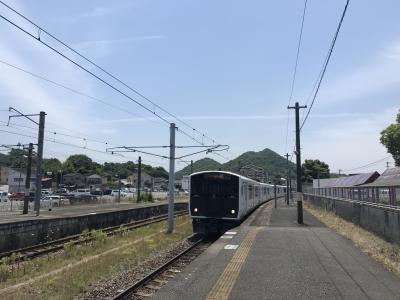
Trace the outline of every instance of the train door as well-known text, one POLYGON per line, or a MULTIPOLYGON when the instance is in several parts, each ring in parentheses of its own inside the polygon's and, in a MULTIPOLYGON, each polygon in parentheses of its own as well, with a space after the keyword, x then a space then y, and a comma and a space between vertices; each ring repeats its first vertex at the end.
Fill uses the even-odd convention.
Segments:
POLYGON ((241 200, 242 198, 241 207, 244 208, 240 211, 243 212, 241 215, 248 211, 248 190, 247 185, 245 181, 241 181, 241 200))

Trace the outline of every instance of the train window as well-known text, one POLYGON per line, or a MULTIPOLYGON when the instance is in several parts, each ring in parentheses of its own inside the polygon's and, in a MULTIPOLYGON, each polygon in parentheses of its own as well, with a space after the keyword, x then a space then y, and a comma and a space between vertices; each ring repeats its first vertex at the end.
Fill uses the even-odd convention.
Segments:
POLYGON ((248 187, 249 196, 249 200, 253 200, 253 195, 254 191, 253 187, 254 189, 253 185, 249 184, 248 187))

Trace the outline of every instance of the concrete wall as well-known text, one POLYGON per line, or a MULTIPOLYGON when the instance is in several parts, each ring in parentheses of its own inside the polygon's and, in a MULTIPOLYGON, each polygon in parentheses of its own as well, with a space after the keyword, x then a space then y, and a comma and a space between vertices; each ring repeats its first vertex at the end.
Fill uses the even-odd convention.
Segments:
POLYGON ((307 194, 304 194, 304 200, 309 202, 314 205, 325 209, 334 213, 340 217, 357 225, 382 237, 389 242, 400 244, 400 209, 386 209, 365 203, 361 203, 356 201, 333 198, 323 196, 319 196, 307 194))
MULTIPOLYGON (((131 222, 135 220, 145 219, 157 215, 167 214, 168 208, 167 204, 131 209, 102 213, 72 217, 23 221, 10 223, 0 224, 0 252, 4 252, 34 245, 45 242, 80 233, 85 229, 99 229, 131 222)), ((188 209, 187 203, 175 203, 175 210, 183 210, 188 209)))

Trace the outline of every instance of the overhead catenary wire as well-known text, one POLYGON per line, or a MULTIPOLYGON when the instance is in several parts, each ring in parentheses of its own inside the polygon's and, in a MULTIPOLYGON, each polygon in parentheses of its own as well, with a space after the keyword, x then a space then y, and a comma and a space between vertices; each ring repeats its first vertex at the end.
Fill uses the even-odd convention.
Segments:
POLYGON ((160 123, 150 118, 145 117, 133 112, 126 109, 110 103, 97 97, 92 96, 85 93, 77 90, 55 81, 33 72, 29 71, 25 69, 0 59, 0 63, 14 69, 24 73, 30 76, 41 80, 63 89, 64 89, 76 94, 93 100, 120 111, 127 113, 144 120, 152 122, 163 126, 167 126, 160 123))
MULTIPOLYGON (((93 61, 77 51, 67 44, 47 31, 47 30, 40 26, 18 11, 0 0, 0 4, 4 6, 37 28, 40 34, 45 34, 65 47, 115 80, 133 92, 159 109, 194 131, 202 135, 202 137, 206 138, 213 142, 216 141, 215 140, 194 128, 184 121, 179 118, 175 115, 169 112, 153 101, 115 76, 93 61)), ((89 74, 119 93, 134 102, 141 107, 159 118, 163 121, 169 124, 170 122, 159 114, 142 104, 142 103, 131 97, 101 77, 82 66, 74 60, 53 47, 47 43, 43 41, 40 35, 37 37, 7 18, 0 14, 0 17, 23 32, 41 43, 53 51, 66 59, 89 74)), ((202 143, 187 133, 184 135, 201 144, 202 143)), ((178 130, 183 134, 184 130, 178 130)))
POLYGON ((328 65, 339 33, 345 16, 346 14, 349 3, 350 0, 347 0, 344 8, 338 25, 331 44, 330 48, 329 48, 327 57, 324 62, 322 69, 322 70, 319 76, 318 83, 315 89, 311 104, 303 121, 300 127, 300 131, 302 129, 306 122, 313 106, 317 97, 323 79, 328 65))
MULTIPOLYGON (((291 103, 293 95, 296 78, 298 65, 300 51, 303 32, 305 18, 306 14, 307 4, 307 0, 305 0, 303 10, 301 23, 299 36, 297 46, 296 56, 295 63, 292 80, 290 94, 288 104, 287 106, 289 107, 291 103)), ((286 132, 285 147, 285 153, 287 150, 287 146, 289 131, 289 111, 288 109, 287 114, 286 132)))

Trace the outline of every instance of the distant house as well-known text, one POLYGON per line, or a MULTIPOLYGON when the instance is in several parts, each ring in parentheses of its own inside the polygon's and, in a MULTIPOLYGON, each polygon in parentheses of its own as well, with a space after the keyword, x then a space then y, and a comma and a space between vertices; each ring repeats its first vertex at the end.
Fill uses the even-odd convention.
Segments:
POLYGON ((74 186, 80 188, 85 187, 86 185, 86 176, 82 174, 76 173, 68 173, 70 174, 65 174, 63 177, 63 181, 64 185, 70 186, 74 186))
POLYGON ((352 187, 370 183, 375 181, 379 176, 379 172, 371 172, 369 173, 355 174, 355 175, 339 177, 339 178, 316 179, 313 180, 313 188, 319 188, 342 187, 352 187))
POLYGON ((152 188, 153 190, 157 190, 159 191, 165 189, 168 185, 168 180, 164 178, 160 177, 153 177, 152 180, 152 188))
MULTIPOLYGON (((144 172, 141 172, 141 187, 151 187, 152 183, 152 177, 148 174, 144 172)), ((129 185, 130 183, 133 187, 137 187, 138 175, 137 173, 133 173, 133 174, 127 177, 127 181, 129 185)))
POLYGON ((101 189, 103 185, 103 177, 100 176, 96 174, 91 174, 93 175, 87 176, 86 181, 88 187, 92 190, 101 189))
POLYGON ((188 191, 189 189, 189 181, 190 177, 188 175, 184 175, 182 178, 181 185, 182 190, 188 191))
MULTIPOLYGON (((11 169, 9 169, 8 182, 8 192, 10 193, 25 192, 26 173, 21 170, 11 169)), ((30 178, 30 190, 34 190, 36 188, 35 181, 36 179, 34 175, 30 178)))
POLYGON ((8 183, 8 178, 10 169, 9 167, 1 166, 0 169, 0 185, 7 185, 8 183))

